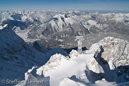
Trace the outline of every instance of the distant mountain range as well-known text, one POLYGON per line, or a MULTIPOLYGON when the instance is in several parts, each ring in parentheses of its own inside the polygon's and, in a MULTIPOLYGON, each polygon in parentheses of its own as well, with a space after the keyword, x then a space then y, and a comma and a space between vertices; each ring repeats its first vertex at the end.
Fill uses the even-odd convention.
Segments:
POLYGON ((33 43, 37 40, 46 47, 50 47, 52 48, 56 47, 65 48, 73 48, 77 47, 75 42, 74 44, 73 42, 76 36, 85 36, 85 40, 89 41, 90 42, 82 45, 86 46, 88 49, 93 43, 97 42, 103 38, 107 36, 110 36, 122 38, 128 40, 129 38, 125 35, 129 35, 129 13, 101 13, 95 12, 77 11, 28 11, 24 10, 26 11, 1 11, 0 16, 0 22, 2 25, 7 24, 9 24, 9 27, 13 29, 16 33, 17 34, 27 42, 29 43, 33 43), (90 39, 94 39, 96 36, 97 38, 96 39, 100 39, 95 41, 90 39), (101 35, 102 38, 99 37, 101 35))

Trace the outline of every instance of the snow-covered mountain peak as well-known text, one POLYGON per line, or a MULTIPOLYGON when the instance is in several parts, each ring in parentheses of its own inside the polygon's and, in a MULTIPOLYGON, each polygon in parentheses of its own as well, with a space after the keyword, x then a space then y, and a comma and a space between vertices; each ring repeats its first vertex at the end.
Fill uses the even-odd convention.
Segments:
POLYGON ((38 69, 37 70, 37 74, 40 75, 41 75, 43 71, 43 76, 48 77, 46 76, 50 76, 53 71, 57 69, 58 69, 58 68, 63 62, 67 62, 66 56, 65 58, 64 56, 60 54, 56 54, 52 56, 51 56, 48 62, 43 66, 38 69))
POLYGON ((69 55, 70 57, 71 58, 78 57, 79 54, 76 50, 72 50, 69 55))
POLYGON ((53 18, 49 23, 50 23, 53 30, 56 29, 58 31, 63 31, 63 27, 66 26, 65 17, 65 13, 64 15, 62 14, 57 14, 59 15, 55 15, 53 18))
POLYGON ((66 14, 58 14, 53 17, 54 18, 58 18, 58 19, 62 18, 66 18, 66 14))
MULTIPOLYGON (((44 65, 40 67, 35 71, 38 76, 42 76, 39 79, 43 79, 47 77, 50 77, 49 84, 50 82, 50 86, 52 85, 53 86, 69 86, 71 85, 78 86, 78 83, 81 86, 86 86, 86 83, 91 83, 93 80, 94 82, 100 78, 101 79, 103 75, 100 74, 100 77, 99 74, 100 73, 104 73, 104 70, 98 62, 99 61, 96 61, 94 57, 95 53, 96 52, 92 52, 88 50, 86 51, 91 53, 83 54, 85 53, 81 54, 78 54, 78 56, 73 58, 73 57, 68 59, 68 58, 60 54, 56 54, 52 56, 51 57, 48 62, 44 65), (97 74, 98 72, 98 76, 97 74), (93 75, 94 74, 96 75, 93 75)), ((73 54, 72 56, 76 56, 77 52, 77 50, 75 53, 75 50, 72 50, 71 54, 73 54)), ((32 77, 32 79, 29 79, 33 81, 34 78, 31 76, 36 76, 31 73, 30 75, 27 75, 27 77, 32 77)), ((38 80, 38 78, 37 76, 36 80, 38 80)), ((103 77, 106 78, 106 76, 103 77)), ((72 55, 68 55, 70 56, 72 55)))

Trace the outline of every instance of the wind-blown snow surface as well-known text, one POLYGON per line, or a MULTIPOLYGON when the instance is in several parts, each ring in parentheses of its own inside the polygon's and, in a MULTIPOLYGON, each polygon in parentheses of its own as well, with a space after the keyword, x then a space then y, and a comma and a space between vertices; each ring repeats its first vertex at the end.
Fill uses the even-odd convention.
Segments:
MULTIPOLYGON (((9 79, 14 80, 12 79, 17 79, 22 80, 23 78, 24 73, 30 68, 35 65, 38 66, 40 66, 44 64, 49 60, 50 56, 56 53, 61 53, 65 55, 67 55, 67 53, 61 49, 54 49, 48 50, 42 47, 40 43, 39 45, 41 46, 37 46, 38 49, 38 47, 42 50, 47 50, 46 52, 44 51, 39 51, 35 49, 37 48, 34 48, 28 44, 23 41, 23 39, 22 39, 18 36, 17 36, 13 30, 9 29, 7 24, 3 26, 1 26, 0 33, 0 81, 9 79), (44 49, 41 49, 42 48, 44 49)), ((4 84, 0 83, 1 86, 4 84)), ((4 85, 6 85, 5 83, 4 85)))
MULTIPOLYGON (((52 56, 51 57, 48 62, 44 65, 40 67, 35 69, 30 72, 25 73, 25 79, 24 84, 20 84, 16 86, 26 86, 27 84, 26 80, 30 80, 34 81, 37 80, 41 81, 48 78, 49 77, 48 81, 44 81, 44 82, 41 86, 72 86, 87 86, 94 85, 96 86, 101 85, 108 86, 115 85, 115 83, 110 83, 103 79, 104 80, 98 80, 102 78, 100 76, 96 74, 96 75, 92 72, 90 71, 93 71, 95 69, 99 68, 99 71, 99 73, 104 71, 103 70, 100 65, 96 62, 96 65, 93 65, 94 64, 90 62, 94 59, 94 51, 87 51, 87 54, 80 54, 73 56, 74 55, 69 55, 73 57, 68 58, 60 54, 56 54, 52 56), (93 66, 97 66, 95 67, 93 66)), ((78 52, 74 50, 73 50, 72 52, 78 52)), ((97 70, 96 70, 93 72, 98 72, 97 70)))
MULTIPOLYGON (((128 54, 127 52, 129 48, 128 47, 128 42, 124 40, 112 37, 107 37, 97 43, 92 45, 90 49, 91 50, 82 51, 82 53, 81 54, 76 51, 77 50, 72 50, 69 55, 69 56, 70 57, 59 54, 54 54, 54 55, 50 57, 49 61, 44 65, 40 67, 34 67, 26 72, 25 75, 25 80, 22 81, 22 83, 15 85, 18 86, 29 86, 28 81, 37 82, 35 81, 39 82, 43 81, 45 82, 38 84, 34 83, 31 85, 36 86, 34 85, 39 86, 124 86, 122 85, 127 86, 129 85, 128 79, 129 73, 128 75, 129 68, 128 66, 129 64, 126 63, 128 59, 121 59, 125 53, 128 54), (126 45, 123 50, 122 46, 125 42, 126 44, 126 45), (122 52, 122 55, 117 54, 117 51, 122 52), (116 56, 112 55, 111 53, 115 54, 116 56), (117 56, 119 56, 121 57, 117 57, 117 56), (116 61, 116 65, 115 63, 116 61)), ((126 57, 129 55, 125 56, 126 57)))

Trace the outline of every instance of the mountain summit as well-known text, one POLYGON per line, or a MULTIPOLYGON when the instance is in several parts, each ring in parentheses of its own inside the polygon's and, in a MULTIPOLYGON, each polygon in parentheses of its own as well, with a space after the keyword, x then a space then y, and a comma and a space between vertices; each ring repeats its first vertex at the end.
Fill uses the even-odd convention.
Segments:
POLYGON ((26 84, 19 84, 16 86, 30 86, 28 85, 27 85, 27 81, 30 80, 34 82, 35 80, 39 82, 43 81, 45 82, 37 86, 72 86, 70 85, 79 86, 87 86, 91 85, 96 86, 104 85, 108 86, 127 85, 129 84, 127 81, 128 81, 128 73, 129 69, 128 65, 128 59, 127 57, 129 53, 128 52, 129 47, 128 46, 128 41, 112 37, 106 37, 97 43, 93 44, 89 50, 82 51, 82 53, 81 54, 76 51, 77 50, 72 50, 69 55, 71 57, 60 55, 62 54, 55 54, 52 56, 50 58, 46 64, 38 68, 34 68, 34 67, 26 72, 25 75, 25 80, 22 81, 26 84), (128 83, 123 83, 123 82, 127 82, 128 83), (117 53, 122 52, 119 54, 117 53))

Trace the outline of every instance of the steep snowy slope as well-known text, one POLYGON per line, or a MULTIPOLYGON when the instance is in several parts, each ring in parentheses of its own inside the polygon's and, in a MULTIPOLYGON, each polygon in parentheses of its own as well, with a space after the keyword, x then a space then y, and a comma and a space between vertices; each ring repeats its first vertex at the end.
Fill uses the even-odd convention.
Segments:
POLYGON ((2 31, 1 29, 0 32, 0 73, 1 71, 0 76, 0 80, 3 79, 12 79, 16 78, 20 79, 22 78, 21 75, 23 75, 24 72, 29 68, 34 65, 40 65, 46 61, 47 61, 47 58, 43 57, 43 54, 39 52, 36 52, 38 51, 26 43, 19 37, 10 29, 6 28, 8 27, 3 27, 2 31), (42 63, 41 61, 42 59, 42 63))
MULTIPOLYGON (((4 79, 4 80, 11 79, 9 80, 17 79, 22 80, 23 78, 24 72, 25 72, 30 68, 35 65, 38 66, 40 66, 46 63, 51 55, 55 54, 56 53, 62 53, 63 55, 67 55, 67 53, 61 49, 52 49, 48 51, 44 51, 40 52, 28 44, 23 41, 23 39, 22 39, 14 33, 14 31, 7 27, 9 26, 7 24, 2 27, 1 25, 0 34, 0 81, 4 79)), ((39 45, 41 46, 37 46, 42 50, 43 50, 43 46, 39 45)), ((3 84, 1 83, 0 83, 1 86, 3 84)), ((44 50, 48 50, 46 49, 44 48, 44 50)), ((6 85, 5 83, 4 85, 6 85)))

